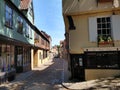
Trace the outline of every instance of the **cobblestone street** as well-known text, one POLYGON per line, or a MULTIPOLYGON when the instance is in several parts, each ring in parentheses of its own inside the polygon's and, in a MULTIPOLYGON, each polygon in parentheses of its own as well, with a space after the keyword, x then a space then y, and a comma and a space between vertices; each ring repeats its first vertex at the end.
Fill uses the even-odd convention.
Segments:
POLYGON ((66 67, 67 62, 61 59, 57 58, 56 58, 52 60, 41 66, 41 67, 36 68, 35 67, 33 71, 28 72, 17 75, 15 80, 14 81, 9 83, 9 82, 4 84, 0 86, 0 90, 66 90, 61 84, 61 83, 66 81, 67 79, 67 77, 65 77, 64 73, 66 69, 64 66, 65 65, 66 67))

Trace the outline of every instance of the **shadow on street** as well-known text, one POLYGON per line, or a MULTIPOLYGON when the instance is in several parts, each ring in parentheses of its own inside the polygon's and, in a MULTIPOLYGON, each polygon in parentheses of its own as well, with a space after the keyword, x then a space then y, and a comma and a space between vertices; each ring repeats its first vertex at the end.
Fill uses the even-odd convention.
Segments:
POLYGON ((61 84, 63 83, 61 82, 66 82, 68 81, 68 77, 65 75, 67 75, 66 71, 67 73, 67 62, 65 60, 58 58, 53 58, 53 60, 48 63, 45 64, 40 67, 35 68, 35 70, 29 72, 33 72, 32 73, 29 77, 29 73, 28 72, 28 77, 24 78, 27 74, 21 75, 20 80, 19 78, 11 82, 8 82, 8 83, 1 86, 0 85, 0 90, 66 90, 61 84))

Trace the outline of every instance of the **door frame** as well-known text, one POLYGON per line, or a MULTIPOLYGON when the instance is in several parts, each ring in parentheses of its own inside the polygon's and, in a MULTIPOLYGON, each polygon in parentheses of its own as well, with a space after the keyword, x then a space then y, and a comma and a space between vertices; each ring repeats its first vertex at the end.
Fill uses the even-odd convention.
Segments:
POLYGON ((84 59, 84 54, 70 54, 71 67, 71 71, 72 77, 73 79, 77 79, 81 81, 84 81, 85 79, 85 66, 84 62, 85 64, 84 59), (82 62, 79 61, 82 60, 82 62), (81 58, 81 59, 80 60, 80 58, 81 58), (73 61, 73 59, 74 59, 74 60, 73 61), (81 67, 81 65, 82 65, 82 66, 81 67))
POLYGON ((15 46, 15 68, 17 73, 19 73, 23 72, 23 47, 21 46, 15 46), (19 67, 17 64, 18 58, 18 48, 21 48, 22 50, 22 54, 21 52, 22 55, 22 59, 21 57, 22 61, 22 63, 19 67))

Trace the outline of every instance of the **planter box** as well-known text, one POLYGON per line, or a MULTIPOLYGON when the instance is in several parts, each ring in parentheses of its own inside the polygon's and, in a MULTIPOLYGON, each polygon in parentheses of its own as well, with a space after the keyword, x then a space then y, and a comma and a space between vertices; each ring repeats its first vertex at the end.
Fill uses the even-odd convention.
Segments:
POLYGON ((108 47, 113 46, 114 43, 112 42, 99 42, 98 45, 100 47, 108 47))

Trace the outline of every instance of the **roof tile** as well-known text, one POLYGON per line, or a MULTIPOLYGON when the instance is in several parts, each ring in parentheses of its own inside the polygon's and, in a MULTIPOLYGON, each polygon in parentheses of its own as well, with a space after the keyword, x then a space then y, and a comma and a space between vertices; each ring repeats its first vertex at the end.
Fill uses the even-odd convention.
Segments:
POLYGON ((28 9, 30 4, 32 0, 20 0, 20 9, 24 10, 22 9, 28 9))

